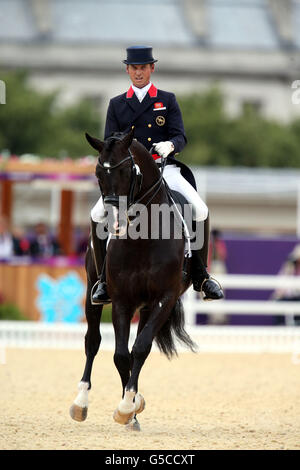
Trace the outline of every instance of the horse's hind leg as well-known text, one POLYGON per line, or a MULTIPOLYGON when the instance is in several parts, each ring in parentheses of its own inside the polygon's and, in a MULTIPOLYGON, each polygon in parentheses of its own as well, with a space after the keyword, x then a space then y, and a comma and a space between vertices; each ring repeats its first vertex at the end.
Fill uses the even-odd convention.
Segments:
POLYGON ((149 306, 149 317, 147 316, 143 322, 142 328, 139 328, 137 337, 132 349, 131 357, 132 361, 131 368, 131 375, 125 387, 125 392, 122 400, 119 404, 117 409, 114 414, 119 417, 119 415, 127 417, 127 421, 114 419, 121 424, 126 424, 132 420, 136 414, 142 412, 145 407, 145 400, 138 392, 138 378, 142 367, 151 350, 153 340, 157 333, 168 318, 175 300, 174 299, 170 299, 161 304, 153 306, 149 306))
MULTIPOLYGON (((115 327, 117 343, 115 358, 115 362, 121 377, 123 389, 122 399, 114 413, 114 420, 120 424, 126 424, 129 430, 140 431, 140 426, 136 415, 142 412, 145 407, 145 401, 142 395, 139 393, 124 391, 130 377, 130 371, 132 366, 133 360, 132 354, 129 354, 128 345, 129 331, 130 323, 126 322, 126 317, 120 318, 119 314, 115 320, 115 327), (127 331, 124 337, 125 328, 123 324, 125 320, 127 331)), ((144 307, 140 312, 140 319, 138 327, 138 335, 146 323, 148 312, 144 307)))
POLYGON ((94 359, 99 349, 101 338, 99 326, 103 306, 93 306, 90 301, 91 284, 88 280, 88 284, 86 300, 86 316, 88 325, 87 332, 85 336, 85 347, 86 361, 83 375, 78 385, 78 393, 70 409, 70 414, 73 419, 77 421, 83 421, 87 418, 88 402, 88 392, 91 387, 91 372, 94 359))
MULTIPOLYGON (((137 418, 137 414, 141 413, 145 409, 146 403, 144 398, 138 391, 135 395, 134 399, 135 409, 135 414, 131 422, 127 425, 128 429, 131 429, 135 431, 140 431, 140 425, 137 418)), ((146 306, 145 306, 140 309, 140 318, 138 326, 137 335, 137 336, 140 334, 148 320, 150 311, 149 310, 146 306)), ((134 358, 132 351, 131 354, 131 364, 133 364, 134 358)), ((125 394, 127 392, 124 392, 124 396, 125 394)))
POLYGON ((168 318, 171 312, 173 306, 176 299, 170 297, 157 304, 149 306, 149 315, 139 334, 138 334, 132 349, 132 361, 131 374, 128 382, 125 388, 125 396, 135 396, 136 409, 136 413, 142 412, 145 406, 145 402, 142 396, 138 399, 139 395, 138 390, 138 378, 145 361, 147 358, 151 350, 153 340, 168 318))

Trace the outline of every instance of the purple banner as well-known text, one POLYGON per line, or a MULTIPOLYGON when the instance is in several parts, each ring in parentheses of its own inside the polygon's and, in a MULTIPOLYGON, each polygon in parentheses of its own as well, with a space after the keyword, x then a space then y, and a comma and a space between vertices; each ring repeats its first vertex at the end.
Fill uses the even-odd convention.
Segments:
MULTIPOLYGON (((227 252, 226 266, 228 274, 269 275, 274 275, 278 274, 283 264, 293 249, 300 241, 295 237, 267 238, 243 236, 224 234, 223 239, 226 244, 227 252)), ((231 300, 268 300, 273 292, 272 290, 260 290, 226 289, 226 299, 231 300)), ((229 315, 229 323, 232 325, 271 325, 276 324, 276 316, 273 316, 261 315, 229 315)))

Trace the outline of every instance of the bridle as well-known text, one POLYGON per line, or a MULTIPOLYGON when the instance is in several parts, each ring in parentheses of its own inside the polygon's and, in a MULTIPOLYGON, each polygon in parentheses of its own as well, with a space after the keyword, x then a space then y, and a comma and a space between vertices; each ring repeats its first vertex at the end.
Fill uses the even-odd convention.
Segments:
MULTIPOLYGON (((129 155, 114 165, 110 165, 110 163, 106 162, 102 163, 98 161, 98 164, 106 173, 108 175, 114 170, 118 168, 122 165, 128 161, 131 161, 131 178, 128 199, 127 209, 132 208, 133 205, 141 203, 152 191, 156 189, 156 190, 150 199, 146 202, 145 206, 147 207, 153 199, 158 192, 161 187, 163 180, 163 167, 159 178, 139 199, 135 200, 135 190, 137 186, 136 196, 138 196, 141 191, 142 184, 143 180, 143 176, 138 165, 134 161, 134 159, 131 150, 128 148, 129 155)), ((120 206, 119 205, 119 196, 115 195, 108 195, 103 198, 104 204, 110 204, 116 207, 120 206)), ((113 136, 108 139, 119 141, 123 140, 121 137, 113 136)))

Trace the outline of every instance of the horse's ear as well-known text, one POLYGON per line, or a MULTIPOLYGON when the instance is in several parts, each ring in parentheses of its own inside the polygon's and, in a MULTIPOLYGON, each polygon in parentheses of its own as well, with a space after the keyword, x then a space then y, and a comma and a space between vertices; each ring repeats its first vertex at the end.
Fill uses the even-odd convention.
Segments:
POLYGON ((102 150, 105 143, 96 138, 91 136, 87 133, 85 133, 86 138, 89 143, 93 148, 97 150, 101 153, 102 150))
POLYGON ((127 150, 130 146, 132 142, 134 135, 134 127, 133 127, 128 134, 125 135, 122 140, 122 143, 127 150))

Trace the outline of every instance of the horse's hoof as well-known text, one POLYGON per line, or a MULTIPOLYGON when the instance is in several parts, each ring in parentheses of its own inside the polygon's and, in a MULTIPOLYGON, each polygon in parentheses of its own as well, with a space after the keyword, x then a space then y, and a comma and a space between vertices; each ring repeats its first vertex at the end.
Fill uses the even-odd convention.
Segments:
POLYGON ((142 412, 145 408, 146 405, 144 397, 141 394, 137 393, 135 397, 135 413, 138 414, 142 412))
POLYGON ((85 420, 87 418, 87 414, 88 408, 86 407, 81 407, 75 404, 73 404, 70 409, 70 415, 73 420, 81 422, 85 420))
POLYGON ((128 431, 133 431, 140 432, 141 430, 140 425, 136 418, 134 418, 130 423, 126 425, 126 429, 130 430, 128 431))
POLYGON ((129 424, 133 417, 134 417, 135 411, 128 413, 124 414, 120 413, 119 409, 118 408, 114 411, 113 418, 117 423, 124 425, 129 424))

